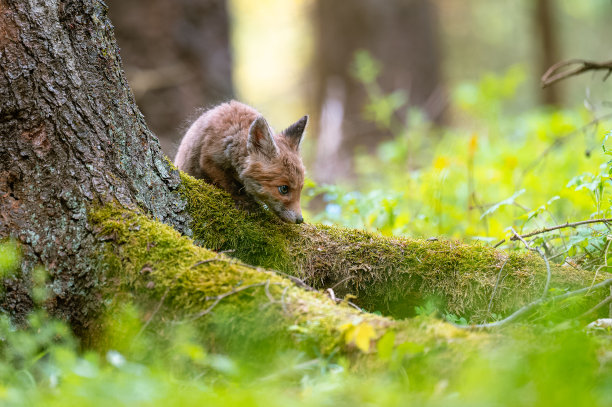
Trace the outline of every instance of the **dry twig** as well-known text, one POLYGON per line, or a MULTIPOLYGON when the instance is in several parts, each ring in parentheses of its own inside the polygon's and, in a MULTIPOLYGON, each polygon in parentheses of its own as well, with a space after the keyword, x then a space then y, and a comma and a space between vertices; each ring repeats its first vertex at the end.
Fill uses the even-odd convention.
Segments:
POLYGON ((587 287, 552 297, 547 297, 549 298, 542 297, 524 306, 509 316, 504 319, 491 323, 478 324, 466 326, 458 325, 454 325, 460 328, 471 329, 479 329, 499 327, 518 318, 529 311, 540 305, 548 302, 561 300, 587 292, 592 289, 600 288, 612 285, 612 277, 599 283, 591 287, 587 287))
POLYGON ((610 295, 602 301, 590 309, 579 316, 578 318, 582 318, 596 311, 600 308, 611 302, 612 302, 612 295, 610 295))
POLYGON ((500 282, 501 277, 503 270, 507 263, 510 257, 509 255, 504 262, 498 274, 497 280, 488 305, 487 312, 487 316, 489 315, 493 300, 500 282))
POLYGON ((216 296, 206 297, 204 301, 209 301, 214 300, 212 304, 209 307, 190 317, 185 319, 184 321, 180 321, 179 323, 190 322, 195 320, 211 312, 219 303, 223 299, 232 295, 246 290, 252 288, 261 286, 265 286, 270 284, 277 285, 282 285, 279 283, 272 283, 268 280, 265 282, 256 283, 236 288, 234 288, 230 291, 216 296))
POLYGON ((547 279, 543 291, 542 298, 546 297, 548 291, 551 278, 551 271, 549 262, 547 258, 542 251, 538 248, 531 247, 520 235, 518 235, 514 228, 511 228, 513 235, 523 243, 528 250, 533 251, 537 253, 542 257, 545 262, 546 267, 547 271, 547 279))
POLYGON ((524 234, 520 235, 516 234, 509 239, 513 241, 519 240, 539 234, 546 233, 552 231, 570 227, 574 228, 581 225, 597 223, 608 223, 612 222, 612 218, 604 218, 602 219, 594 219, 581 221, 570 223, 569 222, 564 224, 551 227, 544 228, 524 234))
POLYGON ((601 62, 596 62, 579 59, 570 59, 572 60, 562 61, 557 63, 550 67, 544 74, 541 79, 542 88, 544 88, 569 77, 578 75, 585 72, 593 70, 607 70, 607 72, 603 79, 605 81, 612 72, 612 61, 601 62))

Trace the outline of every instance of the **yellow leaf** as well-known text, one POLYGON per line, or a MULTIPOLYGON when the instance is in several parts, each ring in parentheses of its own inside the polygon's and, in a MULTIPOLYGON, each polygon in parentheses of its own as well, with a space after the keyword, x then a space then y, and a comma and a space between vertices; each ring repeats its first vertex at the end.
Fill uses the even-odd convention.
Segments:
POLYGON ((355 327, 354 331, 352 332, 355 345, 363 352, 369 352, 370 346, 370 341, 376 337, 375 329, 370 325, 364 322, 355 327))
POLYGON ((470 138, 469 143, 469 148, 468 146, 469 154, 473 156, 477 149, 478 141, 477 134, 475 133, 473 133, 470 138))
POLYGON ((440 156, 435 159, 433 165, 435 169, 439 171, 448 167, 450 163, 448 158, 444 157, 445 156, 440 156))

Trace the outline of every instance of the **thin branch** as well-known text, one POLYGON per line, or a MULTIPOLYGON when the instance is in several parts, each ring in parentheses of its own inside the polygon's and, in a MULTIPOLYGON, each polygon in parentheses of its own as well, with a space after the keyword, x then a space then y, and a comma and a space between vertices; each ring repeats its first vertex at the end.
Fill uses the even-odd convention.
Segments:
POLYGON ((551 227, 544 228, 531 232, 521 235, 516 235, 510 238, 510 240, 514 241, 525 238, 533 236, 539 234, 545 233, 556 230, 565 228, 581 226, 582 225, 596 223, 607 223, 612 222, 612 218, 605 218, 601 219, 594 219, 581 221, 570 223, 569 222, 564 224, 551 227))
POLYGON ((328 295, 332 301, 336 302, 336 303, 340 301, 340 300, 336 298, 335 294, 332 288, 329 288, 325 290, 328 295))
POLYGON ((270 280, 267 280, 266 284, 265 285, 265 291, 266 295, 272 304, 277 302, 271 294, 269 290, 270 280))
POLYGON ((542 88, 544 88, 569 77, 578 75, 585 72, 593 70, 606 70, 608 71, 604 78, 604 82, 612 71, 612 61, 601 62, 596 62, 579 59, 570 59, 572 60, 562 61, 557 63, 550 67, 544 74, 541 79, 542 88))
POLYGON ((229 260, 217 257, 219 256, 217 254, 215 257, 208 259, 196 262, 195 264, 190 267, 192 269, 202 264, 204 264, 217 261, 224 262, 229 262, 229 260))
POLYGON ((592 308, 582 314, 578 317, 579 319, 584 317, 596 311, 600 308, 611 302, 612 302, 612 295, 610 295, 592 308))
MULTIPOLYGON (((267 269, 267 271, 270 271, 283 276, 288 279, 295 283, 298 286, 307 290, 308 291, 317 291, 316 289, 307 284, 302 280, 296 277, 286 273, 277 270, 271 269, 267 269)), ((246 264, 245 266, 255 269, 259 270, 259 269, 253 266, 246 264)))
POLYGON ((596 270, 592 281, 591 286, 594 284, 600 270, 604 267, 608 268, 608 253, 612 240, 609 235, 608 238, 608 242, 605 249, 604 254, 604 264, 599 266, 596 270))
POLYGON ((343 279, 335 284, 331 287, 332 290, 343 283, 356 277, 357 276, 352 275, 343 279))
POLYGON ((506 240, 507 239, 503 239, 501 240, 494 245, 493 248, 496 248, 503 244, 506 240))
POLYGON ((542 257, 545 262, 546 267, 547 271, 547 279, 543 291, 542 298, 545 298, 548 292, 549 286, 551 279, 551 271, 549 262, 547 258, 542 251, 538 248, 531 247, 522 237, 518 235, 514 228, 511 228, 513 235, 523 243, 528 250, 536 252, 542 257))
POLYGON ((555 148, 560 146, 566 141, 572 137, 577 134, 584 133, 589 127, 594 126, 598 126, 601 121, 608 119, 612 117, 612 113, 609 113, 596 117, 588 123, 578 129, 576 129, 560 137, 553 140, 552 144, 545 149, 538 157, 530 162, 523 170, 521 177, 521 181, 516 185, 520 185, 527 174, 533 170, 538 164, 542 162, 547 155, 555 148))
POLYGON ((489 315, 493 300, 500 282, 501 277, 503 270, 510 258, 510 256, 508 256, 500 269, 495 286, 490 299, 487 310, 487 316, 489 315))
POLYGON ((190 322, 195 320, 211 312, 219 303, 223 299, 232 295, 246 290, 252 288, 271 284, 278 285, 282 285, 279 283, 271 283, 268 279, 266 282, 262 282, 248 285, 237 288, 235 288, 228 292, 218 295, 219 296, 206 297, 204 301, 209 301, 214 300, 212 304, 207 308, 192 316, 182 321, 178 321, 178 323, 190 322))
MULTIPOLYGON (((363 309, 354 303, 350 301, 347 301, 347 304, 350 306, 363 313, 366 312, 363 309)), ((343 300, 339 301, 342 302, 342 301, 343 300)))
POLYGON ((512 314, 504 319, 491 323, 478 324, 466 326, 458 325, 454 325, 460 328, 470 329, 474 328, 478 329, 498 327, 515 320, 532 309, 540 305, 548 302, 561 300, 587 292, 590 290, 612 285, 612 277, 599 283, 591 287, 587 287, 552 297, 543 298, 543 297, 528 304, 516 311, 512 314))
POLYGON ((171 287, 169 285, 162 296, 162 297, 149 317, 135 336, 134 340, 135 342, 146 329, 153 319, 158 312, 161 308, 168 294, 171 287))

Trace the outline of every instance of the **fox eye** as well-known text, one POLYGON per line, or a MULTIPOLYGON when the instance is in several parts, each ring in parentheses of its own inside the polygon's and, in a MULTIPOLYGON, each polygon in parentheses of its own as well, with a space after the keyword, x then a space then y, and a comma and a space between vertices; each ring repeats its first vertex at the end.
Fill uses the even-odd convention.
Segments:
POLYGON ((283 185, 278 187, 279 193, 282 195, 286 195, 289 191, 289 187, 287 185, 283 185))

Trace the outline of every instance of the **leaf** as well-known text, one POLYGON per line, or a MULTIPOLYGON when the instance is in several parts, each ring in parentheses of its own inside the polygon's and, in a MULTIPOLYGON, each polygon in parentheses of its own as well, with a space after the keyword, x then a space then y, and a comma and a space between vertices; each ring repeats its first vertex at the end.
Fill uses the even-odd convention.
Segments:
POLYGON ((413 342, 405 342, 401 344, 396 347, 399 356, 402 357, 405 355, 412 355, 424 352, 425 348, 424 345, 415 343, 413 342))
POLYGON ((362 323, 355 328, 355 343, 357 347, 365 353, 369 351, 370 347, 370 341, 376 337, 375 329, 370 325, 366 323, 362 323))
POLYGON ((510 197, 493 205, 486 210, 481 216, 480 219, 482 219, 488 215, 493 213, 498 210, 501 206, 514 204, 515 200, 527 190, 525 189, 521 189, 515 193, 510 197))
POLYGON ((344 331, 345 337, 345 341, 347 344, 354 343, 358 349, 365 353, 369 352, 370 348, 370 341, 376 337, 376 332, 372 326, 365 322, 362 322, 357 325, 350 324, 346 324, 341 327, 341 330, 344 331))
POLYGON ((383 335, 378 341, 377 346, 378 355, 381 360, 386 361, 390 359, 394 348, 395 338, 395 334, 393 331, 389 331, 383 335))

